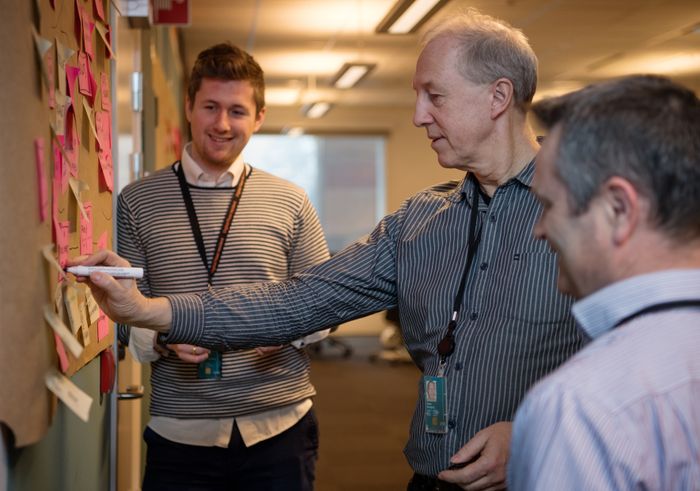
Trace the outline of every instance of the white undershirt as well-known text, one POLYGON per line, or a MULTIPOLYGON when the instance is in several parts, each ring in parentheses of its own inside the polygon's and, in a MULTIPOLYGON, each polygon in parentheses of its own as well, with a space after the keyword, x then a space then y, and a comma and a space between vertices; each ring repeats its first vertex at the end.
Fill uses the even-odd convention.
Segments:
MULTIPOLYGON (((232 418, 200 419, 187 419, 158 416, 152 416, 148 426, 162 437, 175 442, 191 445, 227 447, 235 421, 245 445, 249 447, 259 442, 275 436, 289 429, 301 419, 312 407, 312 400, 308 398, 294 404, 254 414, 232 418)), ((217 178, 203 171, 190 154, 191 143, 187 143, 184 148, 181 160, 186 181, 190 184, 202 187, 235 187, 246 167, 240 154, 228 169, 217 178)), ((160 358, 159 354, 154 348, 155 331, 133 327, 130 334, 129 349, 136 360, 143 363, 152 362, 160 358)), ((299 349, 308 344, 319 341, 328 335, 329 330, 317 332, 290 343, 299 349)))

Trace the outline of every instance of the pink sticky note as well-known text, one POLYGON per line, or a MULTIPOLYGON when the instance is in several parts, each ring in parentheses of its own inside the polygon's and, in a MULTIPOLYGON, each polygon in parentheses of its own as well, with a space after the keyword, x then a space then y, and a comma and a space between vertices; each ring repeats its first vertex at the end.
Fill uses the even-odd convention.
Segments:
POLYGON ((87 66, 88 72, 88 78, 90 89, 90 94, 89 98, 90 106, 93 107, 94 105, 94 100, 97 94, 97 83, 93 74, 92 69, 89 62, 87 66))
POLYGON ((92 254, 93 250, 92 238, 93 234, 93 221, 92 206, 91 202, 84 201, 83 206, 87 215, 87 219, 80 213, 80 254, 85 255, 92 254))
POLYGON ((107 232, 103 232, 100 236, 97 242, 96 246, 98 251, 101 250, 107 249, 107 232))
POLYGON ((101 19, 102 21, 106 21, 105 16, 103 2, 102 0, 94 0, 94 11, 95 15, 101 19))
POLYGON ((80 52, 78 56, 79 72, 78 80, 79 88, 80 93, 84 95, 88 96, 92 95, 90 82, 89 77, 89 68, 87 56, 85 52, 80 52))
POLYGON ((66 64, 65 70, 68 83, 68 91, 73 107, 76 107, 76 101, 75 80, 79 77, 80 73, 80 68, 66 64))
POLYGON ((83 37, 84 45, 84 49, 88 56, 89 56, 90 60, 94 60, 93 35, 95 27, 95 23, 89 18, 89 14, 85 11, 83 11, 82 22, 83 37))
POLYGON ((70 221, 63 221, 58 223, 59 229, 58 227, 57 233, 56 242, 58 254, 58 261, 61 267, 65 267, 68 259, 69 237, 69 233, 70 221))
POLYGON ((69 362, 67 354, 63 343, 59 336, 54 332, 56 350, 59 360, 60 368, 63 373, 65 373, 69 366, 69 362))
POLYGON ((39 209, 40 222, 44 222, 46 218, 48 210, 48 194, 47 183, 44 168, 44 138, 38 138, 34 140, 36 166, 38 185, 39 209))
POLYGON ((111 148, 101 148, 98 153, 98 158, 100 166, 100 190, 107 190, 113 193, 113 172, 112 153, 111 148))
MULTIPOLYGON (((101 96, 101 100, 102 108, 106 111, 111 111, 112 108, 110 94, 110 86, 108 77, 106 72, 101 72, 100 76, 101 96)), ((101 1, 97 0, 95 1, 101 1)))
POLYGON ((75 117, 73 113, 73 107, 71 106, 68 111, 66 121, 66 128, 64 142, 64 147, 67 159, 68 160, 67 165, 70 175, 77 178, 78 174, 79 147, 80 143, 75 125, 75 117))
POLYGON ((107 317, 101 309, 99 311, 99 316, 97 324, 97 337, 99 341, 105 338, 109 333, 109 328, 108 321, 107 317))
POLYGON ((100 148, 108 149, 112 148, 111 135, 110 113, 106 111, 96 111, 95 116, 95 123, 98 140, 100 148))
MULTIPOLYGON (((54 171, 60 171, 59 179, 60 185, 60 192, 63 193, 67 192, 69 183, 69 171, 70 163, 63 160, 63 156, 58 145, 54 141, 54 171)), ((56 137, 63 148, 66 149, 65 138, 64 134, 56 137)))

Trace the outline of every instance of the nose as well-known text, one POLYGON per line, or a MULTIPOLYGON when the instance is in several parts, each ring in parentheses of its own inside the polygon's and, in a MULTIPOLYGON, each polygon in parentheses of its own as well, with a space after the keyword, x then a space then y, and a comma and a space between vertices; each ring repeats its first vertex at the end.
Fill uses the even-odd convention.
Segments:
POLYGON ((214 123, 214 127, 216 131, 223 132, 227 132, 230 128, 230 124, 227 111, 222 110, 218 112, 214 123))
POLYGON ((427 104, 425 100, 425 96, 421 94, 417 95, 414 112, 413 119, 413 124, 417 127, 426 126, 432 122, 432 118, 427 108, 427 104))

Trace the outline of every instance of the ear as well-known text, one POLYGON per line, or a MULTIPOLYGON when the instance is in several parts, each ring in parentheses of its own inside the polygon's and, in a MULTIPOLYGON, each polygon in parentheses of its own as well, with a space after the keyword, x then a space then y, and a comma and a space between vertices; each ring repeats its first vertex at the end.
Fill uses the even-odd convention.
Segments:
POLYGON ((256 116, 256 119, 254 128, 254 132, 257 132, 260 128, 264 122, 265 118, 266 111, 266 107, 263 107, 258 113, 256 116))
POLYGON ((492 86, 491 118, 496 119, 510 107, 514 96, 514 91, 512 82, 509 79, 501 78, 492 83, 492 86))
POLYGON ((629 241, 638 230, 643 220, 643 215, 642 205, 638 191, 628 180, 618 176, 614 176, 608 179, 603 185, 600 193, 605 211, 605 217, 610 227, 612 240, 617 245, 622 245, 629 241))
POLYGON ((186 118, 188 122, 191 122, 192 107, 193 101, 190 100, 189 95, 185 95, 185 112, 186 118))

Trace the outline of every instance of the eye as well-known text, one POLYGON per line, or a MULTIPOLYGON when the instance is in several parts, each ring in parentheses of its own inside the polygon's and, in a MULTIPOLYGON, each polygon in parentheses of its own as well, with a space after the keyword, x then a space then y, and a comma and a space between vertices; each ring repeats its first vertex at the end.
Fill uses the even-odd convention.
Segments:
POLYGON ((429 99, 433 105, 438 106, 442 104, 444 100, 444 96, 442 94, 430 93, 428 95, 429 99))
POLYGON ((248 115, 248 112, 245 108, 241 107, 235 107, 230 109, 229 110, 229 115, 232 117, 244 117, 248 115))

